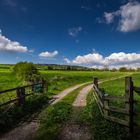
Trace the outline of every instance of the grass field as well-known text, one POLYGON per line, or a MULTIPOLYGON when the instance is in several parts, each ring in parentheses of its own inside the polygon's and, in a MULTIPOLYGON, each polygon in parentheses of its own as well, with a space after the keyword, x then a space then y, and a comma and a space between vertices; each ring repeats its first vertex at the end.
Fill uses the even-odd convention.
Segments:
MULTIPOLYGON (((98 77, 100 81, 104 80, 105 79, 109 79, 112 77, 117 77, 124 76, 129 74, 133 77, 134 83, 134 85, 139 86, 140 86, 140 73, 136 72, 135 73, 123 72, 113 72, 105 71, 101 72, 91 71, 58 71, 40 70, 41 75, 45 78, 49 86, 48 92, 44 95, 51 96, 57 94, 64 89, 74 85, 80 83, 88 82, 93 80, 93 77, 98 77)), ((93 98, 92 93, 93 92, 90 92, 87 98, 87 102, 88 102, 87 106, 82 109, 78 118, 77 123, 87 123, 91 125, 92 129, 94 132, 93 136, 98 140, 103 139, 117 140, 120 139, 120 140, 125 136, 126 132, 124 128, 110 122, 104 120, 101 116, 97 106, 93 98), (99 134, 102 133, 102 135, 99 134), (114 136, 117 135, 117 137, 114 136)), ((68 95, 60 102, 53 106, 51 106, 43 110, 41 114, 41 118, 43 118, 41 124, 41 126, 37 134, 36 140, 37 139, 42 139, 47 135, 54 138, 55 139, 61 128, 63 124, 69 120, 72 108, 72 103, 76 97, 77 94, 80 89, 78 89, 68 95)), ((0 68, 0 90, 3 90, 16 87, 21 85, 26 84, 16 78, 14 74, 12 73, 11 68, 7 68, 3 67, 4 68, 0 68)), ((100 84, 100 87, 104 89, 106 94, 107 92, 109 95, 120 96, 124 96, 124 90, 125 82, 123 77, 122 79, 114 80, 115 81, 110 81, 100 84)), ((39 104, 40 104, 40 102, 44 97, 38 99, 36 96, 29 100, 31 103, 34 98, 35 102, 32 104, 34 105, 30 104, 29 102, 30 110, 26 105, 24 112, 25 110, 24 114, 20 109, 15 110, 12 114, 14 119, 14 115, 18 113, 14 113, 18 110, 21 114, 18 119, 26 114, 26 110, 28 112, 34 112, 32 111, 32 107, 33 105, 35 109, 37 107, 34 103, 39 104)), ((0 102, 2 102, 9 99, 9 97, 13 96, 14 98, 15 93, 11 92, 12 93, 5 94, 2 96, 0 96, 0 102)), ((138 106, 135 106, 135 110, 139 110, 140 105, 136 105, 138 106)), ((139 96, 135 95, 135 100, 140 100, 139 96)), ((115 105, 121 106, 121 103, 118 101, 115 105)), ((139 117, 135 117, 136 121, 138 122, 140 121, 139 117)), ((5 121, 5 117, 0 120, 4 119, 5 121)), ((11 124, 13 124, 12 121, 11 124)), ((44 100, 42 103, 43 104, 44 100)))
MULTIPOLYGON (((104 72, 86 71, 51 71, 45 70, 47 71, 40 71, 40 72, 44 79, 45 78, 48 84, 49 89, 48 90, 48 96, 52 96, 52 95, 56 94, 66 88, 72 86, 76 84, 85 82, 92 81, 94 76, 96 76, 100 78, 100 80, 108 78, 122 76, 126 74, 127 73, 117 72, 104 72)), ((0 71, 0 90, 4 90, 27 84, 21 81, 12 73, 11 69, 7 69, 1 68, 0 71)), ((0 96, 0 102, 4 102, 10 98, 16 97, 14 92, 11 92, 0 96)))

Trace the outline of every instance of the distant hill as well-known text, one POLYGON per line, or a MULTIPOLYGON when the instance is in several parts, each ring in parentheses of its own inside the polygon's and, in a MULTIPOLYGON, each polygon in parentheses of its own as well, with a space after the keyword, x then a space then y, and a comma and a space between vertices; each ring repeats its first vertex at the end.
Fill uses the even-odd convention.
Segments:
POLYGON ((78 71, 83 70, 88 70, 86 71, 94 70, 94 69, 86 67, 80 66, 76 66, 66 65, 52 64, 36 64, 36 65, 38 69, 51 70, 80 70, 78 71))

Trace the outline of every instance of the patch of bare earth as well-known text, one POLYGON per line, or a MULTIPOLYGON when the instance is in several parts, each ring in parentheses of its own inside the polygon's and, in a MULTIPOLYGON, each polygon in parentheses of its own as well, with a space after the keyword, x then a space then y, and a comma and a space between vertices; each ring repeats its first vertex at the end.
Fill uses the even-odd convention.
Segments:
POLYGON ((73 104, 74 107, 82 107, 86 106, 86 99, 87 95, 92 88, 93 86, 93 84, 92 84, 90 85, 89 85, 83 88, 79 93, 73 104))
POLYGON ((72 123, 65 125, 61 132, 61 134, 60 134, 58 139, 63 140, 91 140, 91 137, 90 126, 87 125, 71 124, 72 123))
POLYGON ((38 124, 39 123, 35 122, 26 123, 28 122, 24 123, 20 126, 14 129, 7 134, 2 137, 1 140, 31 140, 33 138, 34 134, 37 130, 38 126, 38 124))

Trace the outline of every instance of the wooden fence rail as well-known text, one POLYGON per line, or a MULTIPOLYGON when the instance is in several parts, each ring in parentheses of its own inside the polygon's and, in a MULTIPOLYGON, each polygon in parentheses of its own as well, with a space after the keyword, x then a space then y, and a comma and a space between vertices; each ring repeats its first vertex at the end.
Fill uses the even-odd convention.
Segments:
POLYGON ((32 85, 21 86, 23 87, 18 87, 6 90, 0 91, 0 95, 5 94, 8 92, 10 92, 15 91, 16 97, 16 98, 8 100, 8 101, 0 103, 0 107, 13 103, 15 103, 19 105, 21 105, 25 103, 25 98, 28 96, 32 95, 36 92, 40 92, 44 93, 47 88, 46 84, 44 80, 40 81, 42 82, 31 84, 32 85), (27 93, 26 89, 30 89, 29 90, 27 93))
POLYGON ((133 82, 131 77, 125 77, 125 96, 123 97, 119 97, 111 96, 102 92, 99 87, 98 82, 98 78, 94 78, 93 85, 94 90, 94 94, 93 94, 97 104, 100 110, 102 116, 106 119, 117 123, 125 126, 129 128, 129 133, 132 134, 133 134, 134 128, 134 102, 135 104, 134 97, 134 91, 140 95, 140 87, 137 87, 133 86, 133 82), (113 101, 122 101, 125 105, 125 107, 124 108, 120 108, 115 106, 111 106, 110 103, 113 101), (112 112, 118 113, 124 115, 123 119, 118 117, 114 116, 111 115, 111 111, 112 112))

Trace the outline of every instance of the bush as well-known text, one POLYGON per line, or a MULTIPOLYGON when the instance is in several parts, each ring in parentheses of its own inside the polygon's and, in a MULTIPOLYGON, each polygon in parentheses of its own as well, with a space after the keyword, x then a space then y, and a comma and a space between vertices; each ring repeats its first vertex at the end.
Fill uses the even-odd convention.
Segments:
POLYGON ((22 80, 29 82, 33 81, 40 77, 40 76, 37 69, 33 63, 25 62, 20 62, 16 64, 13 69, 15 74, 16 74, 16 76, 22 80))
POLYGON ((122 67, 118 70, 121 72, 128 72, 129 71, 126 67, 122 67))

